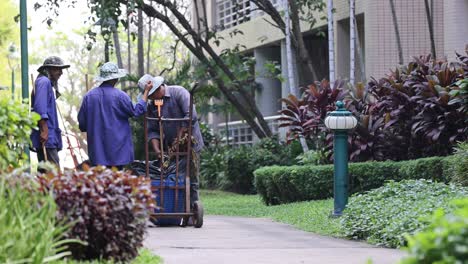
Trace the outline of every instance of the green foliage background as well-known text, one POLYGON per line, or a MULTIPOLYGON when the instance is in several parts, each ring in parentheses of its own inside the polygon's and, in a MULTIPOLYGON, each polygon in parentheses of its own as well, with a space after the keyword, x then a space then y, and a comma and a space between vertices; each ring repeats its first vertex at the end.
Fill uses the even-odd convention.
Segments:
MULTIPOLYGON (((0 86, 6 86, 11 89, 11 71, 8 65, 8 55, 9 53, 8 48, 11 43, 15 44, 19 51, 19 25, 15 23, 14 18, 18 13, 19 15, 19 10, 15 2, 11 0, 2 0, 0 3, 0 9, 2 14, 0 17, 0 65, 3 65, 4 70, 0 70, 0 86)), ((6 95, 10 95, 10 91, 0 91, 0 96, 6 95)), ((20 87, 20 81, 19 74, 17 74, 16 83, 17 83, 16 87, 20 87)), ((16 62, 19 63, 19 60, 16 62)), ((19 66, 17 72, 18 72, 19 66)))
POLYGON ((30 140, 29 138, 32 128, 36 127, 39 117, 36 113, 29 113, 29 104, 22 104, 18 101, 13 101, 6 97, 2 97, 0 100, 0 172, 5 171, 8 167, 10 165, 17 168, 26 158, 24 151, 24 149, 29 147, 30 140))

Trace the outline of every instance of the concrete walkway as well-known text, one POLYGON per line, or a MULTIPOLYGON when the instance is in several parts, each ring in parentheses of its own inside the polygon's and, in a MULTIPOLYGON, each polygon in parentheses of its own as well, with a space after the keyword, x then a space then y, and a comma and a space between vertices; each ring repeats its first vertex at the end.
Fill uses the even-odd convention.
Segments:
POLYGON ((354 263, 364 264, 371 258, 374 264, 394 264, 405 254, 401 251, 376 247, 364 243, 325 237, 298 230, 288 225, 274 222, 268 219, 216 216, 205 216, 203 228, 197 229, 190 227, 155 227, 149 228, 149 235, 144 243, 145 247, 163 258, 166 264, 180 263, 201 264, 241 264, 245 263, 286 264, 301 263, 350 264, 354 263))

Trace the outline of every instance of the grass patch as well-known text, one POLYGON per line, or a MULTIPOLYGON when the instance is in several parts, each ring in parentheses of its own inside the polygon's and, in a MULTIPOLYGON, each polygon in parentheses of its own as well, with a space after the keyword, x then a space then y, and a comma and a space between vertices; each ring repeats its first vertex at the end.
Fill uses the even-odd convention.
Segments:
POLYGON ((292 225, 299 229, 323 235, 338 237, 342 237, 342 232, 340 226, 339 219, 329 217, 333 209, 333 199, 292 203, 273 206, 265 206, 261 200, 260 196, 256 195, 241 195, 227 192, 207 190, 201 190, 201 196, 205 211, 205 214, 214 215, 239 216, 252 217, 260 217, 269 218, 276 221, 292 225))
MULTIPOLYGON (((158 256, 153 254, 150 250, 146 249, 141 249, 139 254, 134 260, 129 263, 134 264, 158 264, 163 263, 161 258, 158 256)), ((87 261, 65 260, 60 260, 62 261, 54 262, 56 264, 114 264, 114 262, 112 261, 101 260, 87 261)))

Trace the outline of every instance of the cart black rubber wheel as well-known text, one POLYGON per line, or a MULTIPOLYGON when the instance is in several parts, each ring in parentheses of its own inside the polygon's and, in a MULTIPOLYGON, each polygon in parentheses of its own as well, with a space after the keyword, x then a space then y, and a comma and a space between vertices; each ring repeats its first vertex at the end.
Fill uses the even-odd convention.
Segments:
POLYGON ((193 211, 194 215, 192 219, 193 219, 193 224, 195 228, 201 228, 203 225, 203 219, 204 211, 202 203, 200 201, 196 201, 194 202, 193 211))
POLYGON ((158 224, 158 220, 156 218, 152 217, 149 218, 149 219, 151 223, 155 226, 156 226, 160 225, 158 224))
POLYGON ((189 221, 189 217, 184 217, 183 216, 182 221, 180 226, 182 227, 186 227, 187 226, 189 221))

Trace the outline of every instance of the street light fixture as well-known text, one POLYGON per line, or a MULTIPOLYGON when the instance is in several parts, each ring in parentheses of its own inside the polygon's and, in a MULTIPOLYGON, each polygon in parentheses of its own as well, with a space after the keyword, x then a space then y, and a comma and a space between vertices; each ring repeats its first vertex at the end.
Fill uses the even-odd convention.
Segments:
POLYGON ((334 131, 334 207, 333 216, 341 216, 344 209, 348 201, 348 187, 349 183, 348 170, 348 130, 355 128, 357 124, 357 119, 352 114, 352 113, 346 110, 342 101, 336 102, 337 110, 332 112, 325 118, 325 124, 327 128, 334 131))
POLYGON ((7 55, 8 60, 8 64, 11 71, 11 88, 12 98, 14 101, 15 97, 15 71, 18 66, 18 64, 17 62, 20 56, 18 54, 16 46, 13 43, 9 45, 8 52, 8 57, 7 55))

